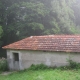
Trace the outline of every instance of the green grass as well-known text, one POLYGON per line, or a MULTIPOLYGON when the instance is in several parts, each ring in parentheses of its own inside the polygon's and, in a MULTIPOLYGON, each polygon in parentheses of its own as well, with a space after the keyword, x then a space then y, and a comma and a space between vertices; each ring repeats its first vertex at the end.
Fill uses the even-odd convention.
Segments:
POLYGON ((0 80, 80 80, 80 69, 76 70, 63 70, 57 69, 51 70, 53 69, 50 69, 46 70, 40 70, 36 71, 32 70, 25 71, 15 72, 9 75, 3 76, 4 75, 0 75, 0 80))

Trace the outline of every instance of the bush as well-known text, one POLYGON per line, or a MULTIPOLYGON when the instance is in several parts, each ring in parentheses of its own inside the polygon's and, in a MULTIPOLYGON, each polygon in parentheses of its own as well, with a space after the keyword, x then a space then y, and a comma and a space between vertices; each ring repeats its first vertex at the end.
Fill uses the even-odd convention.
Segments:
MULTIPOLYGON (((27 69, 28 70, 42 70, 51 69, 55 69, 66 70, 79 69, 80 69, 80 63, 75 62, 71 60, 68 60, 69 65, 57 67, 57 66, 50 67, 44 64, 40 64, 34 65, 33 63, 30 67, 30 68, 27 69)), ((26 69, 24 70, 25 72, 26 69)))
POLYGON ((71 60, 68 60, 69 64, 69 68, 74 69, 79 69, 80 67, 80 63, 75 62, 71 60))
POLYGON ((0 61, 0 71, 6 71, 8 69, 7 64, 7 60, 5 58, 1 58, 0 61))
POLYGON ((32 64, 29 69, 30 70, 41 70, 48 69, 50 68, 46 65, 42 64, 38 64, 36 65, 32 64))
POLYGON ((56 66, 52 67, 48 67, 47 65, 42 64, 38 64, 36 65, 32 64, 28 70, 39 70, 52 69, 57 69, 66 70, 75 69, 79 69, 80 67, 80 63, 75 62, 71 60, 68 60, 69 65, 57 67, 56 66))

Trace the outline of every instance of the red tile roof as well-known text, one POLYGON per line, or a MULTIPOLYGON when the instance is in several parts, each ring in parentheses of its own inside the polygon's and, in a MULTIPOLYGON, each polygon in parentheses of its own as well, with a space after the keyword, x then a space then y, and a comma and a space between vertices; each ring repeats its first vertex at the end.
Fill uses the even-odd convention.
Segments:
POLYGON ((27 50, 35 50, 50 51, 58 51, 73 52, 80 52, 80 35, 46 35, 44 36, 32 36, 21 40, 13 43, 3 47, 1 48, 6 49, 12 49, 27 50))

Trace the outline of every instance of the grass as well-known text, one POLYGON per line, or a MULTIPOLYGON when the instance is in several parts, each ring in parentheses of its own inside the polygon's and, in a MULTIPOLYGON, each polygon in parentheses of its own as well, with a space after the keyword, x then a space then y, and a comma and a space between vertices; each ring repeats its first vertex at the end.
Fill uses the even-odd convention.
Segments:
POLYGON ((54 69, 48 69, 46 70, 30 70, 15 72, 14 73, 4 76, 5 75, 0 75, 0 80, 80 80, 80 69, 76 70, 66 70, 56 69, 52 70, 54 69))

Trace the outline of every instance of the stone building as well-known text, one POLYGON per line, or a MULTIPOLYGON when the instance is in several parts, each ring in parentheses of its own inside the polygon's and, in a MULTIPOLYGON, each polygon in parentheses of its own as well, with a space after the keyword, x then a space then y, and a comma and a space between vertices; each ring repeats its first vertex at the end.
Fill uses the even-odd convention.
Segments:
POLYGON ((33 64, 40 64, 42 63, 48 66, 61 66, 68 65, 67 59, 70 59, 76 62, 80 62, 80 35, 46 35, 42 36, 34 36, 28 37, 19 41, 13 43, 3 47, 2 48, 7 50, 7 58, 10 71, 11 70, 22 70, 28 68, 33 64))

